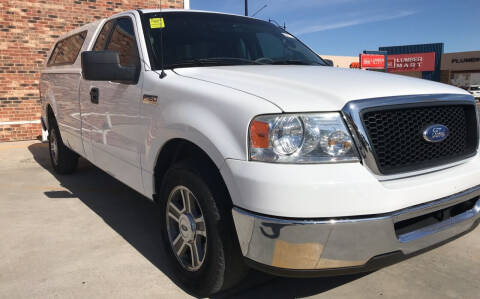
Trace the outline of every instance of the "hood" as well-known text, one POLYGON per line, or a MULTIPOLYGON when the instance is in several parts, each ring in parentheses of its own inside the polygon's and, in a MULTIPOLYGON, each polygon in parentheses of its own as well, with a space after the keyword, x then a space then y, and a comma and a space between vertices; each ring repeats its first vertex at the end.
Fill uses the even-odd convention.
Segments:
POLYGON ((290 66, 268 65, 249 65, 247 66, 232 66, 210 67, 184 68, 175 69, 176 73, 183 76, 210 82, 242 91, 259 97, 271 102, 286 112, 329 111, 338 111, 348 102, 353 100, 393 96, 431 94, 468 94, 467 92, 455 87, 435 82, 398 75, 369 71, 318 66, 290 66))

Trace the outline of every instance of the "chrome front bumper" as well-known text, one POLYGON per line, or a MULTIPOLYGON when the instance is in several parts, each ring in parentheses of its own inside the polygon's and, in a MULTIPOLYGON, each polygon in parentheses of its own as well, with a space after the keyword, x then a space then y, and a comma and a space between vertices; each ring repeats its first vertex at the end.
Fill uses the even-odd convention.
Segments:
POLYGON ((238 208, 233 208, 233 216, 241 249, 244 256, 260 265, 279 269, 298 270, 325 270, 364 266, 374 258, 396 252, 400 252, 407 256, 449 240, 474 228, 480 221, 480 186, 473 188, 457 194, 431 202, 391 213, 374 216, 335 218, 337 219, 308 220, 282 219, 258 215, 238 208), (414 227, 406 232, 399 231, 395 224, 403 223, 407 220, 423 219, 429 215, 437 215, 443 211, 454 209, 467 202, 473 205, 466 210, 431 224, 414 227))

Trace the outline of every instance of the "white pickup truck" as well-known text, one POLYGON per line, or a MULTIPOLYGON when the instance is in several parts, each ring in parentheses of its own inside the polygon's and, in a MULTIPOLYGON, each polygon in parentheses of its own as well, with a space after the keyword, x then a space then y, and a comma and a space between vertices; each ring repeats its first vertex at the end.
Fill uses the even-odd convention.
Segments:
POLYGON ((435 247, 474 229, 480 220, 480 167, 478 117, 474 99, 466 91, 439 83, 383 73, 328 67, 324 60, 288 32, 268 22, 246 17, 208 12, 167 10, 128 11, 82 27, 59 39, 53 48, 41 76, 42 124, 48 131, 52 166, 60 175, 74 172, 79 155, 157 203, 161 233, 175 277, 187 291, 202 297, 232 287, 251 267, 278 275, 297 276, 334 275, 374 270, 435 247))

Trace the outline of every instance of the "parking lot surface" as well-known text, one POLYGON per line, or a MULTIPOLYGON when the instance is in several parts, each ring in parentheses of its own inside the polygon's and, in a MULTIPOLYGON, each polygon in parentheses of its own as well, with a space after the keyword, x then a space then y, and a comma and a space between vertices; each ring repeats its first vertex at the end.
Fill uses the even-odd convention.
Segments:
MULTIPOLYGON (((67 176, 60 176, 53 173, 48 157, 48 145, 30 140, 30 142, 0 143, 0 298, 190 298, 187 294, 172 281, 165 265, 165 256, 160 245, 158 222, 151 202, 84 160, 75 174, 67 176)), ((473 232, 434 250, 370 274, 344 277, 305 279, 277 278, 253 271, 237 289, 217 297, 230 298, 470 298, 480 298, 480 227, 473 232)))

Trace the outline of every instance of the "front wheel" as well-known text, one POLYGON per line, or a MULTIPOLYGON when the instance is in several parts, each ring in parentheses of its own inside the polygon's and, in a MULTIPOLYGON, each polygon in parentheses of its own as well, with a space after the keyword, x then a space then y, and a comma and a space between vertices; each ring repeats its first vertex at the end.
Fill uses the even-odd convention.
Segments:
POLYGON ((168 171, 163 185, 159 211, 162 224, 162 232, 163 242, 170 259, 170 267, 174 276, 185 290, 197 296, 208 296, 231 287, 243 278, 247 270, 243 262, 234 228, 231 212, 231 204, 224 186, 214 179, 215 175, 210 174, 201 175, 197 168, 185 164, 174 166, 168 171))

